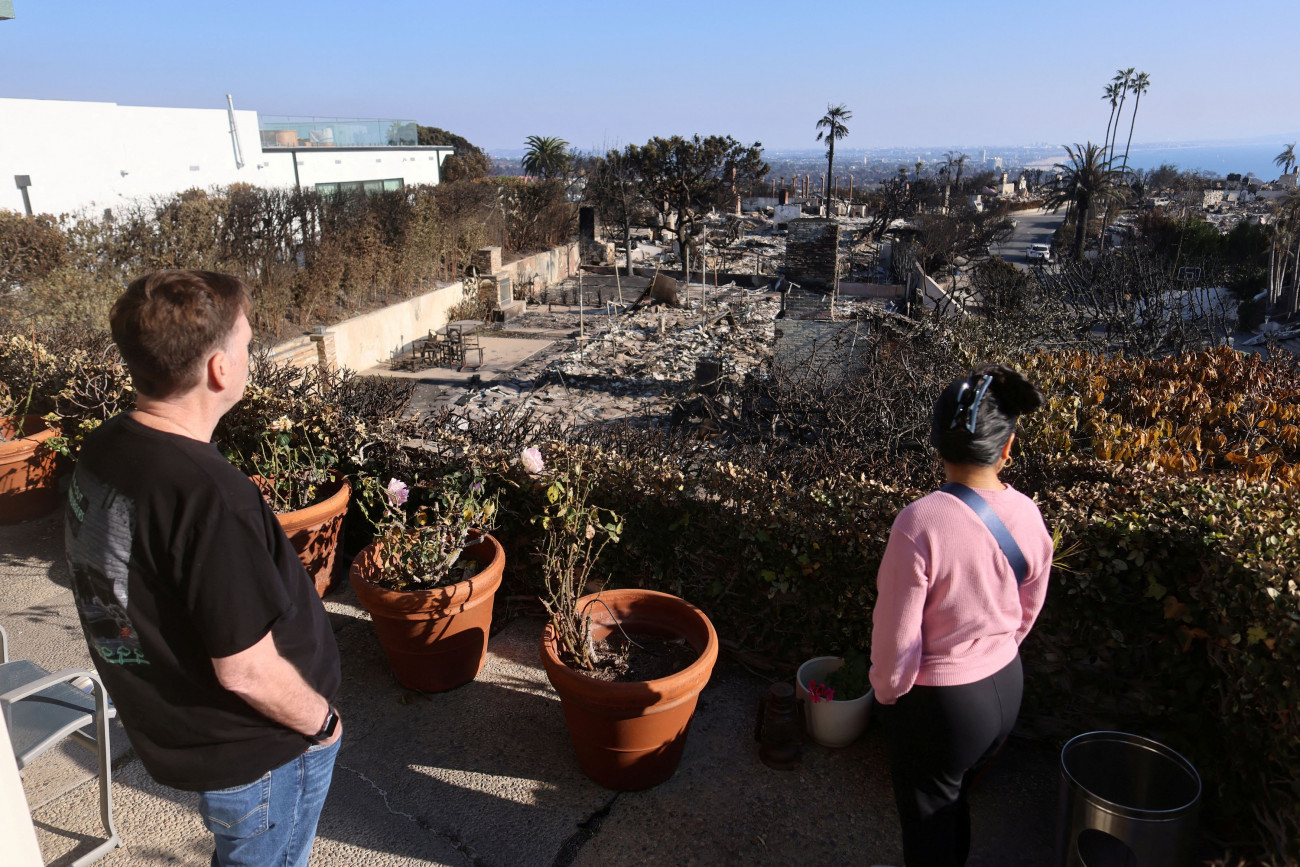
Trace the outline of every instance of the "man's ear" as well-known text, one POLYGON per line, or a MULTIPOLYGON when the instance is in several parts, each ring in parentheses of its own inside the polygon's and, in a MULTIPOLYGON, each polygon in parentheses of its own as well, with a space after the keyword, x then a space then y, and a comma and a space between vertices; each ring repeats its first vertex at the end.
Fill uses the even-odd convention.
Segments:
POLYGON ((230 356, 222 348, 218 347, 209 355, 205 364, 205 384, 210 391, 223 391, 229 382, 232 369, 230 356))

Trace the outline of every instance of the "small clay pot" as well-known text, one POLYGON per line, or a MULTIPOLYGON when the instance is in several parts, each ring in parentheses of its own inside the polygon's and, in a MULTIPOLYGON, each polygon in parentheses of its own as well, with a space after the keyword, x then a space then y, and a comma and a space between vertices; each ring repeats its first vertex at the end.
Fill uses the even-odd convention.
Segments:
POLYGON ((345 515, 348 509, 352 485, 346 477, 336 477, 333 481, 321 487, 322 499, 304 508, 277 515, 278 520, 313 582, 318 593, 322 598, 331 589, 337 550, 345 515))
POLYGON ((491 535, 484 534, 479 542, 466 548, 462 554, 484 564, 484 568, 472 578, 450 585, 429 590, 400 591, 387 589, 372 583, 381 570, 383 553, 379 541, 364 548, 353 561, 348 577, 361 605, 369 611, 393 673, 402 686, 427 692, 445 691, 472 681, 481 669, 486 654, 494 596, 501 582, 505 559, 501 545, 491 535))
POLYGON ((561 662, 554 629, 548 624, 541 639, 541 655, 548 677, 559 695, 579 765, 589 778, 613 790, 644 790, 670 779, 679 764, 699 694, 709 680, 718 652, 718 638, 710 621, 700 609, 673 595, 648 590, 622 589, 582 597, 577 604, 592 617, 592 637, 598 641, 614 630, 617 622, 625 631, 685 639, 700 655, 683 671, 650 681, 617 683, 597 680, 561 662))
POLYGON ((39 415, 26 415, 20 418, 23 436, 12 439, 19 429, 19 417, 12 417, 0 419, 0 492, 0 524, 10 524, 43 516, 57 508, 61 501, 57 479, 59 455, 46 446, 46 441, 58 434, 58 430, 49 426, 39 415))

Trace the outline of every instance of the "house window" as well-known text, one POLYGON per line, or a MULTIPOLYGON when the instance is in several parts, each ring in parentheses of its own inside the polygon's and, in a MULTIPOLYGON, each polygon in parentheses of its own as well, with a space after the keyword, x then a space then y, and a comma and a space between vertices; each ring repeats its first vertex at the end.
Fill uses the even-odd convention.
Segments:
POLYGON ((396 191, 404 188, 404 179, 400 178, 327 183, 319 183, 315 185, 315 190, 322 195, 329 196, 340 194, 365 193, 369 194, 387 191, 396 191))

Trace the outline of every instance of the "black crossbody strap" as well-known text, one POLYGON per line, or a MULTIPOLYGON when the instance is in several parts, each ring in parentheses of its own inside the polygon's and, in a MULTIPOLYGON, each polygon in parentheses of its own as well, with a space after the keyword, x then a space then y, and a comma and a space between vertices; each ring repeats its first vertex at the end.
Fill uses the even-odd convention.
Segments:
POLYGON ((977 493, 966 485, 954 482, 945 485, 939 490, 959 498, 976 514, 989 530, 1010 564, 1018 585, 1024 584, 1028 573, 1028 564, 1019 547, 1003 522, 985 500, 977 493))

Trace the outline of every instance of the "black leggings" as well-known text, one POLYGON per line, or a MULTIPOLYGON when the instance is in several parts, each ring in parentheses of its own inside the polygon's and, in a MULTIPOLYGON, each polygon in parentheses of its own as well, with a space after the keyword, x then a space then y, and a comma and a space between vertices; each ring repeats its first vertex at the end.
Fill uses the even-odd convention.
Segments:
POLYGON ((971 684, 944 687, 916 686, 882 714, 888 735, 894 793, 903 828, 905 867, 958 867, 965 864, 970 845, 969 786, 1006 740, 1017 718, 1023 691, 1023 676, 1019 656, 995 674, 971 684))

